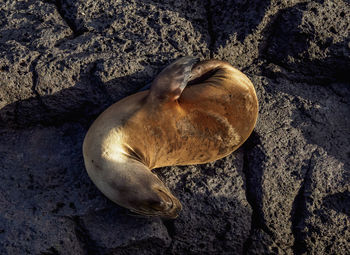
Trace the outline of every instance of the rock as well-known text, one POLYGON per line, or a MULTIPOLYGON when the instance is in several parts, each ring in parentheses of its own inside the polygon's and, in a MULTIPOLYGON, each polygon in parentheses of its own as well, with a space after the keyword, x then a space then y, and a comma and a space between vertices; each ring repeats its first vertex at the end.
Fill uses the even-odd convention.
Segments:
MULTIPOLYGON (((321 231, 316 228, 321 212, 328 214, 328 209, 320 206, 327 192, 321 193, 313 189, 309 192, 319 194, 316 211, 306 206, 310 194, 304 191, 312 156, 319 151, 323 151, 323 157, 317 160, 328 162, 338 166, 333 168, 325 165, 318 172, 337 171, 338 177, 329 177, 337 180, 328 191, 342 194, 350 188, 345 184, 349 175, 348 139, 343 138, 350 135, 346 127, 350 125, 348 116, 350 112, 348 100, 344 100, 349 92, 349 84, 343 81, 350 65, 348 44, 349 19, 343 19, 350 7, 344 2, 323 1, 308 3, 302 2, 287 3, 283 1, 272 1, 265 4, 265 13, 262 18, 254 8, 247 8, 246 15, 241 19, 248 19, 255 14, 260 23, 248 22, 242 26, 226 25, 223 30, 232 32, 219 34, 217 42, 221 46, 215 54, 243 67, 250 75, 257 89, 260 105, 260 114, 255 134, 246 145, 246 158, 248 165, 246 172, 247 180, 247 197, 253 209, 253 221, 250 239, 246 243, 246 252, 255 254, 276 253, 313 253, 317 254, 332 252, 345 254, 348 247, 346 235, 331 234, 329 230, 321 231), (343 31, 334 35, 327 32, 331 30, 343 31), (223 40, 230 33, 232 38, 223 40)), ((330 228, 344 233, 349 226, 347 221, 336 220, 330 228)), ((238 4, 238 11, 245 6, 239 1, 225 2, 225 5, 238 4)), ((226 12, 217 7, 224 17, 231 9, 227 7, 226 12)), ((341 209, 348 204, 345 198, 341 209)), ((336 218, 343 219, 342 215, 338 213, 336 218)), ((327 184, 323 180, 321 186, 327 184)))
POLYGON ((294 204, 294 220, 295 250, 298 252, 311 252, 317 254, 327 254, 331 253, 346 254, 349 249, 350 234, 348 230, 350 223, 349 217, 350 199, 349 192, 350 188, 349 181, 345 177, 344 163, 329 155, 322 149, 317 149, 313 154, 310 160, 306 175, 294 204), (338 233, 333 233, 335 228, 338 233))
POLYGON ((7 207, 11 212, 4 213, 4 211, 1 212, 0 222, 1 226, 0 233, 0 238, 1 242, 0 251, 3 254, 68 254, 72 253, 77 254, 85 254, 78 240, 75 224, 70 219, 60 218, 48 217, 30 209, 26 209, 19 207, 21 206, 11 208, 7 203, 7 207))
POLYGON ((187 254, 239 254, 243 252, 244 243, 248 236, 251 226, 251 209, 246 199, 245 192, 245 180, 243 172, 243 152, 240 151, 236 153, 216 162, 199 166, 177 167, 165 168, 158 172, 167 185, 180 200, 183 206, 183 210, 179 218, 173 221, 165 222, 173 241, 172 245, 169 252, 173 254, 179 254, 186 250, 187 254))
POLYGON ((62 40, 72 35, 72 32, 62 19, 55 5, 42 1, 28 0, 30 1, 19 1, 5 2, 0 8, 1 14, 1 45, 14 41, 28 48, 32 51, 41 51, 52 48, 62 40))
POLYGON ((161 246, 169 245, 169 240, 166 229, 159 219, 144 220, 135 218, 127 215, 125 210, 116 210, 113 203, 106 200, 92 183, 88 177, 84 168, 81 150, 83 138, 86 129, 77 124, 70 123, 59 127, 35 128, 17 131, 1 131, 0 155, 2 187, 1 211, 3 226, 4 226, 0 235, 4 235, 4 253, 38 253, 52 250, 63 254, 69 246, 83 254, 87 250, 103 248, 110 249, 132 245, 136 243, 148 240, 153 240, 161 246), (96 247, 86 243, 86 241, 96 243, 96 247), (111 235, 104 235, 107 231, 111 235))
POLYGON ((14 124, 13 123, 17 122, 17 102, 31 100, 31 105, 37 108, 40 108, 38 99, 30 99, 35 97, 35 94, 32 89, 33 83, 33 76, 31 69, 32 62, 36 59, 39 53, 35 51, 31 51, 26 47, 15 41, 12 41, 5 44, 1 44, 1 53, 0 68, 1 72, 0 89, 0 103, 1 107, 0 118, 0 126, 4 126, 8 123, 14 124))
POLYGON ((229 1, 120 1, 23 0, 7 1, 0 5, 0 227, 0 253, 7 254, 245 254, 347 254, 350 249, 349 223, 350 193, 350 130, 350 89, 348 76, 350 64, 349 27, 350 6, 348 1, 319 0, 315 1, 294 0, 248 1, 235 0, 229 1), (82 141, 89 126, 99 113, 116 101, 135 92, 150 82, 164 66, 183 55, 196 55, 203 59, 214 57, 228 61, 245 72, 256 86, 260 106, 259 117, 255 131, 243 147, 228 157, 206 165, 161 168, 155 171, 183 204, 183 211, 177 220, 133 217, 129 212, 106 199, 91 182, 85 171, 81 151, 82 141))
POLYGON ((83 236, 88 237, 86 244, 90 246, 88 250, 94 250, 103 253, 130 252, 136 252, 139 254, 151 254, 158 253, 165 250, 169 247, 171 241, 166 228, 160 219, 149 219, 132 217, 128 215, 126 215, 125 210, 119 210, 113 208, 82 217, 81 224, 86 232, 81 233, 83 236), (145 247, 150 247, 148 252, 145 247))
POLYGON ((336 80, 341 81, 348 80, 346 74, 349 70, 350 54, 349 39, 348 35, 349 31, 349 19, 350 11, 346 2, 320 1, 321 3, 316 2, 308 3, 301 3, 280 12, 272 25, 272 31, 270 31, 271 39, 265 49, 261 52, 263 56, 267 58, 269 62, 275 63, 287 69, 291 72, 294 79, 301 79, 295 73, 303 74, 305 76, 309 76, 311 82, 315 81, 323 83, 336 80))

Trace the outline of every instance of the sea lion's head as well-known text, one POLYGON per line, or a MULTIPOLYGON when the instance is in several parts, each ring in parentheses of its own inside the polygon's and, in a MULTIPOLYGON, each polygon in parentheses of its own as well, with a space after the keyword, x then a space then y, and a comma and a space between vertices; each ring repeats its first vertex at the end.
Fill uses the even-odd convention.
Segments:
POLYGON ((176 218, 182 208, 181 204, 178 200, 158 177, 145 164, 126 155, 123 149, 125 147, 114 131, 109 133, 102 143, 101 148, 95 145, 99 143, 100 135, 95 135, 94 125, 85 137, 83 148, 84 162, 89 176, 100 191, 111 200, 119 205, 129 209, 133 212, 147 216, 159 216, 165 218, 176 218))
POLYGON ((177 199, 159 178, 147 168, 143 165, 139 164, 124 164, 122 172, 117 174, 108 180, 108 185, 109 187, 105 193, 102 187, 101 191, 116 203, 138 214, 149 216, 159 216, 165 218, 176 218, 181 210, 182 206, 178 199, 177 199))

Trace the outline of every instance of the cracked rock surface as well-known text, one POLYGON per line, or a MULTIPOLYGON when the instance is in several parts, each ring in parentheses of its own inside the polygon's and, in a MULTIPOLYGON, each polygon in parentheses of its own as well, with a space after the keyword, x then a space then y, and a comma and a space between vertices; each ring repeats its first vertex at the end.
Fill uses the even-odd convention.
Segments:
POLYGON ((0 250, 0 254, 348 254, 350 246, 350 1, 265 0, 150 1, 62 0, 0 1, 0 250), (183 204, 183 211, 176 220, 137 217, 106 199, 91 182, 84 169, 81 148, 85 133, 96 116, 114 102, 133 93, 151 81, 163 67, 183 55, 194 55, 203 59, 216 58, 225 60, 245 72, 251 79, 256 88, 260 106, 258 123, 252 135, 242 148, 225 158, 206 165, 161 168, 155 171, 183 204))

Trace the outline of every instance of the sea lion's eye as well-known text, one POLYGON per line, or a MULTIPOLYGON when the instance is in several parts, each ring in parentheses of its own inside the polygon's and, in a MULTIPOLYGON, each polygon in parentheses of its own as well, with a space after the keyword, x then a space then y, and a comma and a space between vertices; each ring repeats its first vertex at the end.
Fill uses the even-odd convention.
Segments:
POLYGON ((158 205, 162 202, 160 200, 150 199, 148 201, 147 199, 147 204, 152 205, 158 205))
POLYGON ((160 210, 162 209, 164 204, 161 200, 150 199, 146 201, 146 206, 152 208, 156 210, 160 210))

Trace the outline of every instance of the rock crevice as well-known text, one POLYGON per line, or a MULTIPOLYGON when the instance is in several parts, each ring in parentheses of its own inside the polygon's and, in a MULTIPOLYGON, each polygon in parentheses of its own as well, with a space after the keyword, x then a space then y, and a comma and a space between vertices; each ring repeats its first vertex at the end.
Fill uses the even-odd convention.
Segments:
POLYGON ((348 77, 350 64, 349 34, 350 30, 350 6, 348 1, 319 1, 259 0, 201 1, 166 0, 162 1, 48 0, 4 1, 0 6, 0 184, 0 254, 64 254, 68 251, 75 254, 345 254, 350 250, 349 219, 350 119, 350 85, 348 77), (111 104, 137 91, 151 81, 162 68, 175 59, 185 55, 197 56, 203 59, 215 58, 227 61, 245 72, 254 83, 259 101, 259 117, 255 130, 243 147, 228 157, 206 165, 161 168, 155 171, 183 204, 182 214, 175 220, 167 221, 156 218, 137 218, 106 199, 91 182, 85 171, 81 151, 84 136, 91 122, 111 104))

